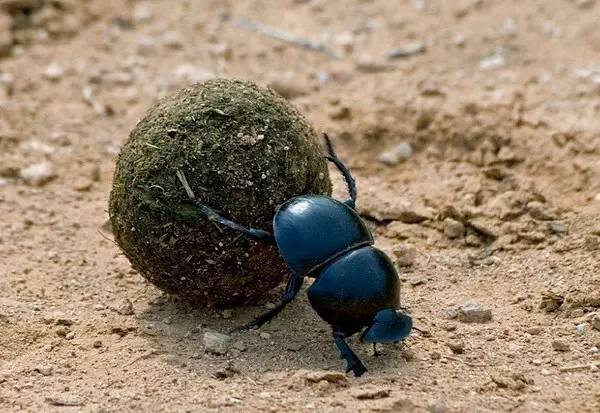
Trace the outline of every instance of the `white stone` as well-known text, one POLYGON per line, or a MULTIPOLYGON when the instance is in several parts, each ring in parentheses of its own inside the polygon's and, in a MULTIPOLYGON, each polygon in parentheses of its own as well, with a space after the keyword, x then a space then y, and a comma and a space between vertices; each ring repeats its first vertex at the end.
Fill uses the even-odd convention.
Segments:
POLYGON ((383 163, 387 165, 395 165, 410 158, 413 154, 413 149, 411 144, 407 142, 403 142, 387 150, 380 153, 378 157, 378 161, 383 163))
POLYGON ((55 81, 60 80, 64 75, 65 71, 63 67, 54 62, 47 66, 47 67, 44 72, 44 77, 48 79, 48 80, 55 81))
POLYGON ((38 186, 42 186, 52 180, 56 176, 53 165, 49 162, 40 162, 42 163, 33 164, 28 167, 21 170, 20 173, 20 177, 26 182, 31 185, 38 186))
POLYGON ((495 51, 495 53, 481 60, 478 67, 482 70, 489 70, 493 69, 500 68, 506 65, 506 60, 503 54, 495 51))

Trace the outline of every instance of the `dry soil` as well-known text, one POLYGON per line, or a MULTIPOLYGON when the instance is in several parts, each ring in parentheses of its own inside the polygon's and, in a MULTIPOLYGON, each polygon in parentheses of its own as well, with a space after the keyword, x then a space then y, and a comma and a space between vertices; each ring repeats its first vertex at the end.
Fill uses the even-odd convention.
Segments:
MULTIPOLYGON (((0 0, 0 337, 0 411, 138 411, 263 411, 600 412, 600 30, 600 2, 592 0, 491 1, 326 0, 154 0, 0 0), (136 274, 103 228, 116 153, 150 103, 178 88, 216 76, 239 77, 270 85, 291 100, 320 130, 329 132, 358 179, 360 209, 374 230, 377 245, 399 259, 403 301, 421 332, 414 332, 404 346, 385 346, 376 358, 369 347, 350 341, 370 370, 360 379, 345 376, 327 327, 309 307, 304 293, 274 321, 260 330, 233 333, 234 344, 224 356, 204 352, 203 335, 210 330, 226 332, 265 310, 261 306, 222 310, 193 308, 161 293, 136 274), (456 309, 471 299, 492 312, 491 322, 467 324, 456 309)), ((333 172, 338 196, 344 196, 342 180, 333 172)), ((276 303, 279 290, 265 300, 276 303)))

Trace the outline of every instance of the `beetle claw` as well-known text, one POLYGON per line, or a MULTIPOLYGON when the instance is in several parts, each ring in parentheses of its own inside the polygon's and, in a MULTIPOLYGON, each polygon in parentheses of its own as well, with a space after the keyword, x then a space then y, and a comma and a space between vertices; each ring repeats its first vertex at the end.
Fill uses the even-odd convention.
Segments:
POLYGON ((367 370, 366 368, 361 361, 357 359, 355 363, 351 366, 347 366, 346 373, 347 373, 351 371, 354 373, 355 377, 359 377, 363 375, 367 370))
POLYGON ((346 336, 345 334, 338 332, 334 332, 333 335, 334 335, 335 343, 338 348, 340 352, 340 358, 346 360, 347 364, 346 373, 352 371, 356 377, 359 377, 367 371, 366 367, 363 364, 356 354, 352 351, 348 345, 345 340, 346 336))

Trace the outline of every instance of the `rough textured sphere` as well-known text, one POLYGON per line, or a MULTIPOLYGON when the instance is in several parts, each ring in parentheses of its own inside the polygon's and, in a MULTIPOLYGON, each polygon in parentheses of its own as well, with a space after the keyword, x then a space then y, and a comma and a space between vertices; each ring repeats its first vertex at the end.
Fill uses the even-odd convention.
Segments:
POLYGON ((257 301, 281 281, 288 271, 275 248, 251 241, 231 230, 218 227, 201 217, 188 202, 187 196, 176 175, 177 170, 182 171, 200 201, 242 224, 271 231, 273 216, 278 205, 292 196, 309 193, 330 195, 331 187, 326 165, 316 132, 296 109, 273 91, 242 81, 219 79, 192 86, 161 100, 152 107, 131 133, 118 158, 110 199, 109 212, 115 239, 134 267, 147 279, 165 291, 192 299, 204 305, 225 306, 257 301))

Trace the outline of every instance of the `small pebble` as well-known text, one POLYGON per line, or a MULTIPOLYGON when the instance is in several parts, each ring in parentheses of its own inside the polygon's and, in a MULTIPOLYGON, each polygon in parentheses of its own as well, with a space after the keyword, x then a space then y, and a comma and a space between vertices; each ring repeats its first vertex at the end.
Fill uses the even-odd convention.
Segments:
POLYGON ((203 342, 205 347, 205 351, 219 355, 226 354, 230 347, 231 337, 228 335, 216 332, 212 332, 208 331, 203 336, 203 342))
POLYGON ((502 33, 507 36, 510 37, 514 37, 517 33, 517 26, 516 21, 512 18, 508 17, 510 18, 505 19, 503 23, 502 29, 502 33))
POLYGON ((175 31, 167 31, 169 32, 164 33, 162 37, 162 43, 167 47, 171 49, 181 49, 183 46, 183 42, 179 33, 175 31))
POLYGON ((232 346, 235 349, 241 352, 243 352, 247 350, 247 346, 243 341, 239 340, 235 342, 234 342, 232 346))
POLYGON ((93 184, 92 180, 86 177, 79 177, 74 180, 74 181, 72 185, 73 189, 79 192, 84 192, 88 191, 92 188, 93 184))
POLYGON ((464 352, 465 346, 464 342, 460 340, 455 340, 448 342, 447 345, 453 353, 457 354, 461 354, 464 352))
POLYGON ((527 204, 527 209, 531 217, 537 220, 551 220, 555 218, 548 210, 546 206, 542 203, 538 201, 532 201, 527 204))
POLYGON ((490 379, 500 388, 507 388, 511 385, 509 379, 498 374, 490 374, 490 379))
POLYGON ((20 171, 20 177, 27 183, 34 186, 42 186, 49 182, 56 177, 53 165, 49 162, 43 162, 39 163, 33 164, 25 168, 20 171))
POLYGON ((570 350, 570 346, 569 343, 561 339, 557 339, 552 341, 552 346, 554 350, 562 352, 566 352, 570 350))
POLYGON ((465 244, 468 246, 474 247, 478 247, 481 246, 482 242, 480 238, 477 236, 473 234, 469 234, 465 239, 465 244))
POLYGON ((416 130, 419 131, 426 129, 430 126, 433 120, 433 117, 430 111, 423 111, 421 112, 420 112, 416 120, 415 127, 416 130))
POLYGON ((400 267, 405 267, 412 266, 415 261, 417 252, 415 247, 411 245, 407 244, 398 244, 392 248, 392 253, 395 258, 396 264, 400 267))
POLYGON ((437 400, 430 400, 427 406, 427 410, 431 413, 446 413, 448 410, 444 401, 439 399, 435 399, 437 400))
POLYGON ((43 75, 47 79, 53 81, 57 81, 61 79, 64 75, 65 71, 61 66, 56 63, 51 63, 45 70, 43 75))
POLYGON ((441 327, 445 330, 449 332, 454 331, 456 331, 457 328, 455 324, 450 323, 446 322, 447 323, 443 323, 441 327))
POLYGON ((471 300, 464 303, 458 310, 457 317, 459 321, 466 323, 484 323, 492 320, 492 311, 486 308, 481 304, 473 300, 471 300))
POLYGON ((72 332, 68 332, 65 336, 65 339, 70 340, 71 340, 75 338, 75 333, 71 331, 72 332))
POLYGON ((596 329, 596 330, 600 331, 600 314, 597 314, 592 317, 591 322, 592 328, 596 329))
POLYGON ((269 339, 271 338, 271 334, 270 334, 266 332, 260 332, 259 336, 263 339, 269 339))
POLYGON ((328 382, 324 380, 320 380, 322 381, 318 382, 317 387, 318 392, 323 395, 329 393, 333 386, 328 382))
POLYGON ((497 52, 481 60, 478 67, 482 70, 488 70, 500 68, 506 65, 506 60, 503 54, 497 52))
POLYGON ((406 58, 420 54, 425 53, 427 49, 425 43, 418 41, 412 42, 391 51, 387 55, 388 59, 402 59, 406 58))
POLYGON ((501 260, 499 257, 493 256, 489 256, 491 257, 487 257, 481 262, 485 265, 491 266, 492 265, 497 265, 501 264, 501 260))
POLYGON ((101 340, 95 340, 93 343, 93 347, 96 348, 101 348, 103 344, 101 340))
POLYGON ((151 6, 147 3, 142 3, 136 5, 134 9, 133 16, 133 20, 137 23, 141 23, 150 21, 153 17, 153 11, 151 6))
POLYGON ((56 329, 56 335, 60 337, 65 338, 69 332, 66 328, 62 327, 60 327, 56 329))
POLYGON ((462 237, 465 232, 465 227, 462 223, 451 218, 446 218, 443 223, 444 233, 447 237, 452 239, 462 237))
POLYGON ((392 166, 396 165, 410 158, 413 154, 413 149, 411 144, 407 142, 403 142, 390 149, 384 151, 379 154, 377 158, 378 161, 387 165, 392 166))
POLYGON ((116 309, 117 313, 121 315, 132 315, 134 314, 134 310, 133 305, 129 299, 125 299, 116 309))
POLYGON ((556 221, 549 223, 549 229, 554 233, 559 234, 563 234, 567 232, 568 230, 567 226, 562 222, 556 221))
POLYGON ((299 82, 297 78, 290 79, 284 78, 280 78, 274 79, 268 84, 269 87, 282 96, 287 99, 292 99, 309 94, 310 92, 309 88, 305 85, 303 83, 299 82))
POLYGON ((454 308, 446 308, 441 311, 444 318, 449 319, 456 319, 458 315, 458 309, 454 308))
POLYGON ((586 327, 586 323, 581 323, 576 326, 576 330, 579 335, 584 335, 585 333, 586 327))
POLYGON ((51 376, 53 372, 53 370, 52 366, 46 365, 38 365, 34 370, 44 376, 51 376))
POLYGON ((464 34, 458 33, 460 34, 455 35, 454 38, 454 44, 458 47, 462 47, 465 45, 466 39, 464 34))

